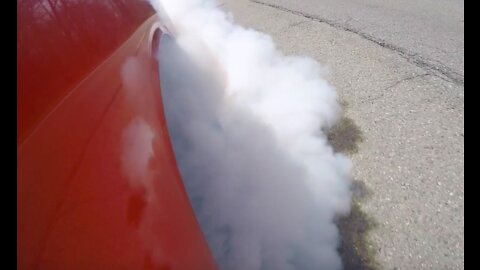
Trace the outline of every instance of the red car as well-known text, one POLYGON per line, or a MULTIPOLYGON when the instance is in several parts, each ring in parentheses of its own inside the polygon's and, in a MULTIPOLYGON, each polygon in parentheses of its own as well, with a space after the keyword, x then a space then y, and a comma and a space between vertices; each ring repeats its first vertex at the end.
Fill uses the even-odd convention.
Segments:
POLYGON ((163 110, 158 65, 155 59, 160 37, 169 33, 146 0, 17 0, 17 246, 17 269, 181 269, 216 269, 215 263, 193 212, 176 165, 163 110))

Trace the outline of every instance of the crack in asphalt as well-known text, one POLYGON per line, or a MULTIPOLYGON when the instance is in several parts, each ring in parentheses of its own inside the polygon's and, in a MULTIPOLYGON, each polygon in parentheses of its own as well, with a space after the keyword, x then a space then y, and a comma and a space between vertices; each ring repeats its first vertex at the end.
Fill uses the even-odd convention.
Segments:
POLYGON ((433 59, 428 59, 406 49, 389 43, 384 40, 373 36, 369 34, 337 22, 299 11, 292 10, 278 5, 266 3, 258 0, 248 0, 251 2, 293 14, 295 15, 304 17, 311 20, 327 24, 330 26, 340 30, 353 33, 382 47, 398 53, 403 58, 426 71, 430 75, 434 76, 448 82, 463 86, 464 84, 464 76, 456 71, 433 59))
POLYGON ((303 20, 305 21, 296 22, 291 24, 287 26, 287 28, 291 28, 296 27, 298 26, 306 23, 310 21, 306 20, 303 20))
POLYGON ((414 75, 403 78, 395 83, 384 89, 384 91, 390 90, 391 89, 406 81, 412 80, 418 78, 418 77, 422 77, 430 75, 429 73, 424 73, 426 74, 422 74, 414 75))
POLYGON ((421 77, 432 76, 434 76, 432 74, 428 73, 422 73, 424 74, 419 74, 413 75, 403 78, 399 80, 387 87, 378 95, 371 98, 369 98, 360 102, 362 104, 369 102, 375 101, 383 97, 390 90, 407 81, 413 80, 421 77))

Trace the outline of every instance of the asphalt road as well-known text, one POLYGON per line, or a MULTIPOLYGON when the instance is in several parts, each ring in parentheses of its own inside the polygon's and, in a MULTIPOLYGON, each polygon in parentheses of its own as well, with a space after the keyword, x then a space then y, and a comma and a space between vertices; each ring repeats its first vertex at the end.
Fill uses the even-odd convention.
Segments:
POLYGON ((356 203, 351 217, 341 222, 344 239, 343 251, 346 269, 464 269, 464 2, 456 0, 221 0, 222 8, 232 12, 236 21, 240 24, 270 34, 283 53, 310 56, 328 68, 330 72, 328 79, 336 88, 344 105, 345 114, 337 129, 332 132, 332 142, 337 150, 347 153, 354 162, 354 168, 356 203))
POLYGON ((462 0, 341 0, 303 0, 299 1, 285 0, 255 0, 254 2, 272 6, 327 23, 337 28, 355 33, 380 45, 404 55, 407 59, 432 73, 455 82, 463 83, 464 69, 464 4, 462 0))

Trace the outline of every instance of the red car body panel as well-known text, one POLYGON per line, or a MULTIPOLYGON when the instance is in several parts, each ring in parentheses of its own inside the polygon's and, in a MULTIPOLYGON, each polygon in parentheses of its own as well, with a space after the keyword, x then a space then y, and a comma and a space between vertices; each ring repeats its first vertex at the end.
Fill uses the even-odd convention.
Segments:
MULTIPOLYGON (((17 81, 17 269, 215 269, 215 263, 195 217, 176 165, 163 110, 158 68, 153 56, 160 36, 166 31, 149 8, 141 7, 143 1, 103 1, 115 8, 109 16, 125 16, 136 7, 136 19, 127 18, 123 25, 127 34, 105 46, 103 53, 96 54, 95 42, 111 38, 109 33, 95 30, 84 50, 61 47, 62 42, 54 39, 65 35, 45 37, 45 22, 36 22, 38 14, 50 14, 51 24, 63 18, 58 31, 78 29, 78 25, 71 23, 67 1, 36 1, 18 0, 17 81), (71 60, 66 66, 61 58, 71 60), (32 12, 41 8, 44 12, 32 12), (31 8, 30 13, 22 9, 31 8), (60 46, 51 49, 52 44, 60 46)), ((95 1, 83 1, 85 10, 95 15, 95 1)), ((97 12, 106 16, 92 17, 99 23, 111 23, 105 12, 97 12)), ((72 30, 71 35, 77 34, 76 41, 88 41, 72 30)))

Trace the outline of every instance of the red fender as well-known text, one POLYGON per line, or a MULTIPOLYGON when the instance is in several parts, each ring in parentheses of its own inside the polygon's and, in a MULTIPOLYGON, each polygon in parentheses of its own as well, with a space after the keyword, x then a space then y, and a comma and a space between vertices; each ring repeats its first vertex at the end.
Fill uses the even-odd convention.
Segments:
POLYGON ((17 40, 17 78, 17 259, 18 269, 156 269, 216 269, 214 261, 194 214, 178 171, 168 132, 162 104, 158 67, 153 56, 158 39, 166 30, 145 1, 76 1, 79 6, 71 7, 73 1, 37 1, 17 0, 18 15, 17 40), (81 8, 90 15, 83 24, 73 16, 81 12, 81 8), (110 31, 114 17, 123 28, 110 31), (81 28, 93 20, 98 27, 81 28), (108 8, 97 8, 102 4, 108 8))

